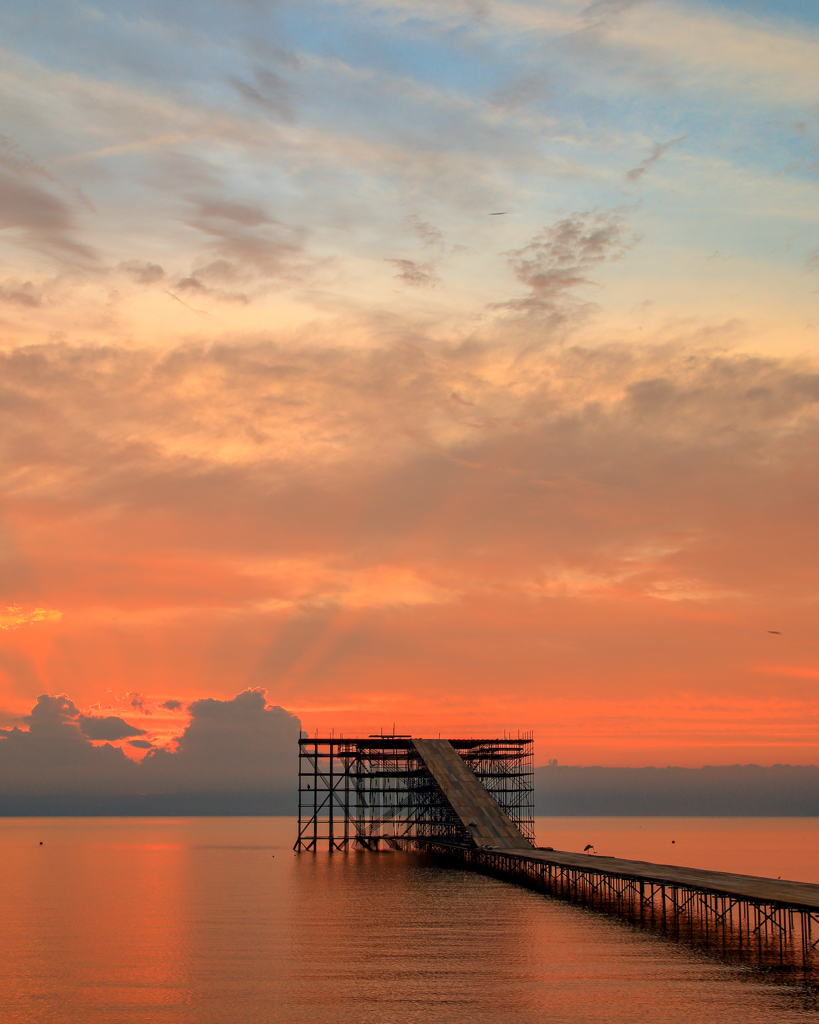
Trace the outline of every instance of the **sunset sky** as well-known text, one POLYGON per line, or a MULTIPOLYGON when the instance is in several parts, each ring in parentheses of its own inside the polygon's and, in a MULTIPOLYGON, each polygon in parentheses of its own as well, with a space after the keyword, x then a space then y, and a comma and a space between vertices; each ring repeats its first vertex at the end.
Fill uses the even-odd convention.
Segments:
POLYGON ((262 688, 310 731, 474 735, 533 728, 537 763, 660 765, 819 763, 819 6, 812 0, 579 0, 298 0, 202 0, 198 3, 30 0, 1 15, 0 256, 1 542, 0 727, 21 726, 40 694, 66 694, 83 715, 120 715, 142 732, 132 758, 182 732, 188 702, 262 688))

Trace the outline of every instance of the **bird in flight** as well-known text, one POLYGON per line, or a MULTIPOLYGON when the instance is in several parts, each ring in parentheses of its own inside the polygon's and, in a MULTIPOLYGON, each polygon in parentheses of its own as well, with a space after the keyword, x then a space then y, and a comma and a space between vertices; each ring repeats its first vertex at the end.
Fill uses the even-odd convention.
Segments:
POLYGON ((781 635, 781 632, 776 630, 768 630, 767 632, 770 634, 781 635))
POLYGON ((499 216, 506 215, 508 211, 500 211, 498 212, 492 212, 488 215, 493 216, 499 216))

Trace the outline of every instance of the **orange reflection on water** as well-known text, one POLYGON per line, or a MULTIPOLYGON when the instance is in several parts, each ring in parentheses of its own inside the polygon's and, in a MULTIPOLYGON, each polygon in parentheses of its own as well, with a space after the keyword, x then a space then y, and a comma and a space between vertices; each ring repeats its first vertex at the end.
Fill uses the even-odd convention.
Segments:
POLYGON ((187 939, 182 904, 186 893, 184 845, 116 842, 140 827, 103 819, 52 819, 47 821, 19 820, 5 823, 4 859, 6 866, 5 897, 26 912, 9 915, 0 934, 0 955, 6 963, 14 963, 20 993, 36 1002, 51 994, 59 977, 70 978, 70 991, 62 991, 63 1012, 68 1014, 71 1003, 148 1006, 184 1002, 187 939), (43 847, 33 837, 46 835, 43 847))
POLYGON ((553 846, 557 850, 580 852, 590 843, 596 854, 719 871, 815 883, 819 883, 819 818, 576 817, 541 817, 536 819, 537 844, 553 846))
MULTIPOLYGON (((23 1024, 178 1024, 461 1024, 634 1024, 795 1024, 810 1009, 803 993, 747 982, 747 975, 659 937, 495 879, 443 867, 416 855, 403 853, 293 854, 293 819, 185 819, 5 819, 0 836, 0 961, 5 965, 6 983, 0 990, 0 1020, 23 1024)), ((624 856, 645 855, 665 834, 644 819, 550 819, 546 829, 571 841, 593 827, 624 856), (648 824, 649 844, 637 835, 648 824)), ((699 835, 719 838, 721 824, 699 820, 699 835)), ((679 836, 697 834, 677 821, 679 836)))

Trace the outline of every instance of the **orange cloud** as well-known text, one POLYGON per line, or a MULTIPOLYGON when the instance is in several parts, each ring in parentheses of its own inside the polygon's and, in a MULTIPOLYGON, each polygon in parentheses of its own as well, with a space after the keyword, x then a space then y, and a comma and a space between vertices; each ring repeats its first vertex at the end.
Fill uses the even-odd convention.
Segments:
POLYGON ((0 630, 8 631, 17 629, 24 625, 30 625, 41 622, 59 622, 63 613, 58 610, 36 607, 26 612, 20 605, 8 605, 4 613, 0 611, 0 630))
MULTIPOLYGON (((180 724, 160 706, 261 687, 311 729, 469 733, 533 727, 544 756, 587 763, 682 763, 733 760, 814 760, 819 731, 806 676, 782 673, 773 697, 762 664, 812 664, 814 630, 817 370, 809 360, 709 352, 699 338, 679 338, 673 345, 563 344, 581 312, 566 291, 626 238, 619 222, 583 217, 565 220, 512 255, 530 297, 465 336, 444 338, 398 319, 381 338, 382 325, 359 319, 356 345, 320 326, 298 338, 269 335, 163 346, 43 344, 0 353, 7 407, 0 446, 4 574, 14 606, 0 651, 5 711, 21 715, 44 690, 72 693, 80 707, 111 705, 119 715, 147 710, 156 736, 171 738, 180 724), (21 608, 66 610, 50 630, 14 630, 21 608)), ((244 206, 204 210, 215 221, 267 221, 244 206)), ((159 271, 139 263, 154 287, 159 271)))

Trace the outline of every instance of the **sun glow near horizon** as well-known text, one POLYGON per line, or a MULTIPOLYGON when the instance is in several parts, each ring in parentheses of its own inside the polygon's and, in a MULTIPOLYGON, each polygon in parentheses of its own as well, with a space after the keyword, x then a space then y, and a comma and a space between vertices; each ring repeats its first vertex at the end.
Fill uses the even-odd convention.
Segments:
POLYGON ((314 729, 371 732, 389 723, 413 734, 533 728, 542 760, 592 764, 816 763, 819 737, 819 646, 816 635, 819 218, 817 212, 819 19, 799 2, 590 4, 576 0, 517 3, 233 5, 205 2, 193 32, 184 8, 56 5, 44 0, 35 19, 7 17, 3 56, 8 118, 0 144, 0 363, 3 375, 3 602, 0 617, 0 726, 19 726, 41 694, 67 694, 86 715, 117 714, 143 735, 129 757, 181 734, 189 703, 258 689, 314 729))

